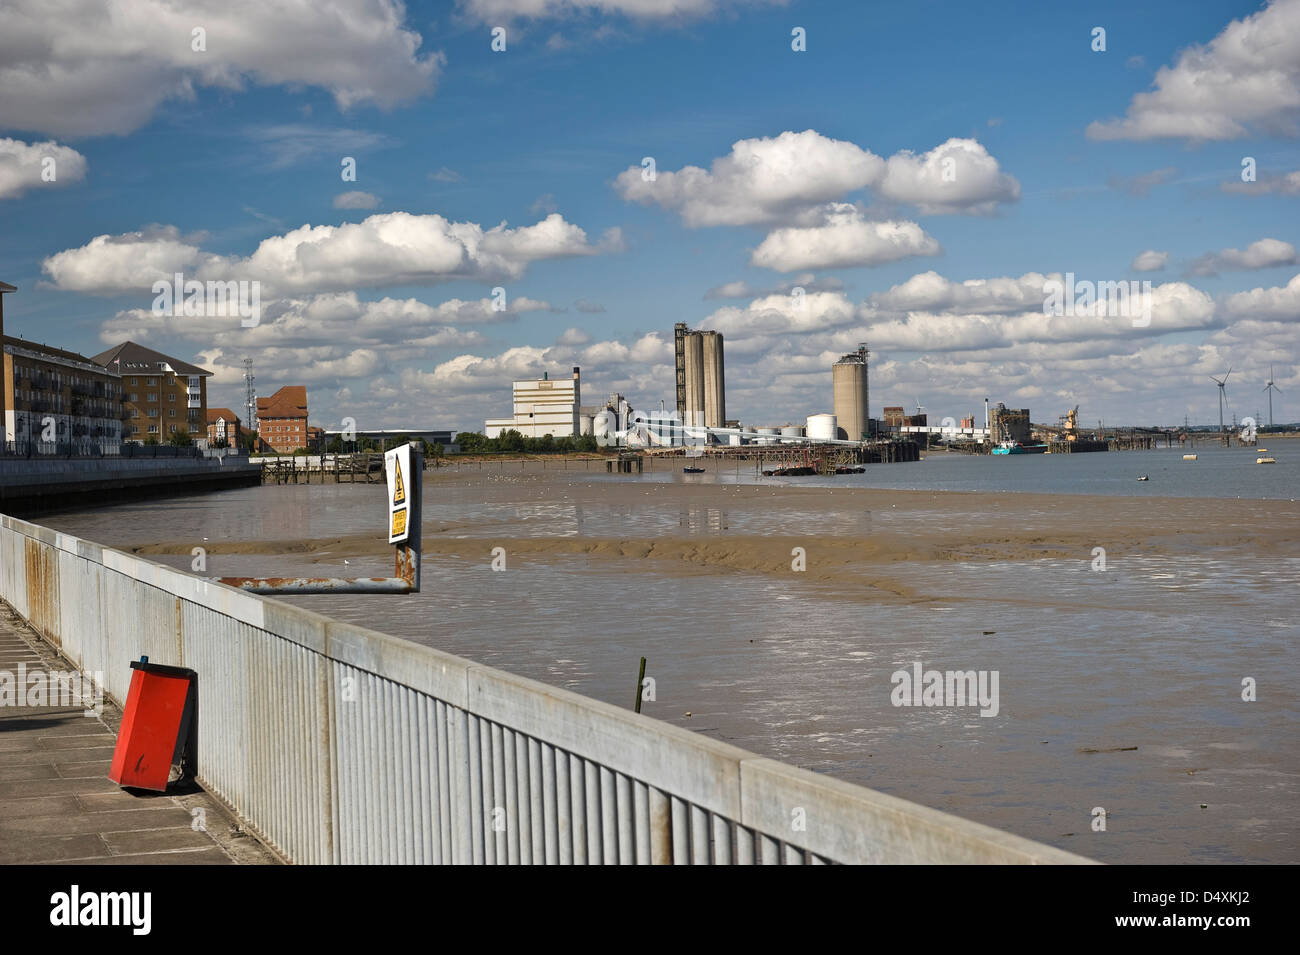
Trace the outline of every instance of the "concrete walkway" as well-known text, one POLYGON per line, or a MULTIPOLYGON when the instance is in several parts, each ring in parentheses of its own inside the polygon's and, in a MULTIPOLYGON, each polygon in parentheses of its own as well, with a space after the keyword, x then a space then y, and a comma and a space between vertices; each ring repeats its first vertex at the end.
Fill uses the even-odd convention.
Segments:
MULTIPOLYGON (((86 708, 73 699, 71 706, 0 706, 0 863, 155 864, 274 864, 278 860, 253 837, 245 833, 213 797, 199 789, 183 795, 128 793, 107 779, 121 713, 112 702, 104 699, 102 716, 86 715, 86 708)), ((72 669, 27 628, 6 604, 0 603, 0 671, 18 676, 20 663, 28 672, 72 669)), ((21 686, 15 686, 19 703, 31 702, 21 686)))

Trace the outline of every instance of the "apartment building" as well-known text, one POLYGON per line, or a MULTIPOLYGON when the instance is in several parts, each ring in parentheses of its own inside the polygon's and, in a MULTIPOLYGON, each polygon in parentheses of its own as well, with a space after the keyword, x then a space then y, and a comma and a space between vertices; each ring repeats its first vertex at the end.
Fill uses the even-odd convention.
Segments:
POLYGON ((126 398, 124 440, 143 443, 151 437, 159 443, 168 443, 176 433, 183 431, 200 440, 204 440, 207 420, 206 381, 212 372, 129 341, 95 356, 92 360, 119 375, 126 398))
POLYGON ((209 447, 222 446, 227 446, 233 449, 237 449, 242 431, 240 419, 234 412, 226 408, 207 409, 206 438, 209 447))
POLYGON ((308 410, 306 386, 283 386, 268 398, 257 398, 257 422, 258 450, 270 450, 279 453, 288 453, 309 447, 308 410))
POLYGON ((10 336, 3 336, 3 361, 0 365, 0 382, 4 382, 3 409, 4 431, 15 452, 53 453, 64 448, 88 453, 117 454, 121 449, 124 412, 121 383, 117 375, 81 354, 10 336))

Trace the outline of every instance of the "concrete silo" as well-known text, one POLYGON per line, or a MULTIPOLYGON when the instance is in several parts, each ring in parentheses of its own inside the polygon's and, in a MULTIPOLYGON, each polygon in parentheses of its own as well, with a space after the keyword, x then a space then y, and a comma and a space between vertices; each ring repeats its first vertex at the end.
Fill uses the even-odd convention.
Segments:
POLYGON ((706 407, 703 338, 699 332, 689 332, 684 340, 685 376, 685 409, 683 420, 686 425, 695 426, 705 426, 704 412, 706 407))
POLYGON ((868 350, 864 343, 857 351, 844 356, 832 366, 833 376, 833 405, 838 424, 840 438, 855 441, 865 440, 869 427, 869 403, 868 350))
POLYGON ((692 331, 683 323, 677 323, 674 328, 675 373, 677 380, 677 409, 682 421, 687 425, 722 428, 726 421, 723 334, 711 331, 692 331))
POLYGON ((723 334, 711 331, 697 333, 702 339, 703 384, 705 427, 720 428, 725 426, 725 388, 723 334))

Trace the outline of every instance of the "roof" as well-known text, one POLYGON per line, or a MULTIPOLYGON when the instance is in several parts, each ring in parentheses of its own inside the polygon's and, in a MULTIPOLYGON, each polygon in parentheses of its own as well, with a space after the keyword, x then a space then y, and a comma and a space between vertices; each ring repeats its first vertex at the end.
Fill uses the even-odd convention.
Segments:
POLYGON ((209 408, 207 411, 207 423, 213 423, 219 419, 232 420, 237 423, 241 420, 233 411, 227 408, 209 408))
POLYGON ((130 341, 129 340, 91 358, 95 363, 105 366, 114 366, 114 370, 123 375, 165 371, 169 370, 179 375, 192 376, 212 376, 213 372, 163 354, 130 341))
POLYGON ((16 287, 7 283, 0 281, 0 293, 17 291, 16 287))
POLYGON ((7 335, 3 335, 3 342, 4 346, 21 348, 63 360, 77 362, 88 366, 98 364, 92 359, 78 353, 7 335))
POLYGON ((269 397, 257 399, 257 418, 281 418, 308 417, 306 386, 283 386, 269 397))

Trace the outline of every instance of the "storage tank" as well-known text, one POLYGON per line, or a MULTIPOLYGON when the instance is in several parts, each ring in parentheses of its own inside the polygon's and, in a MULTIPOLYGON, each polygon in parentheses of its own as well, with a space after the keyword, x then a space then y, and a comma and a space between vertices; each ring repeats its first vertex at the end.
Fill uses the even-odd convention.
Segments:
POLYGON ((835 440, 837 436, 837 415, 827 413, 811 415, 807 419, 807 436, 809 440, 820 441, 835 440))
POLYGON ((764 446, 777 444, 777 438, 780 431, 776 428, 756 428, 758 437, 756 443, 764 446))
POLYGON ((579 414, 579 435, 582 436, 593 434, 594 419, 596 415, 588 414, 579 414))
POLYGON ((788 425, 779 429, 783 444, 790 444, 795 443, 804 436, 804 428, 801 426, 788 425))
POLYGON ((618 430, 616 414, 609 409, 605 409, 596 413, 593 417, 591 433, 596 437, 599 446, 608 446, 614 443, 614 433, 618 430))
POLYGON ((861 442, 869 427, 868 409, 869 405, 868 352, 864 344, 858 351, 844 356, 832 366, 833 376, 833 399, 834 411, 838 421, 838 438, 861 442))

